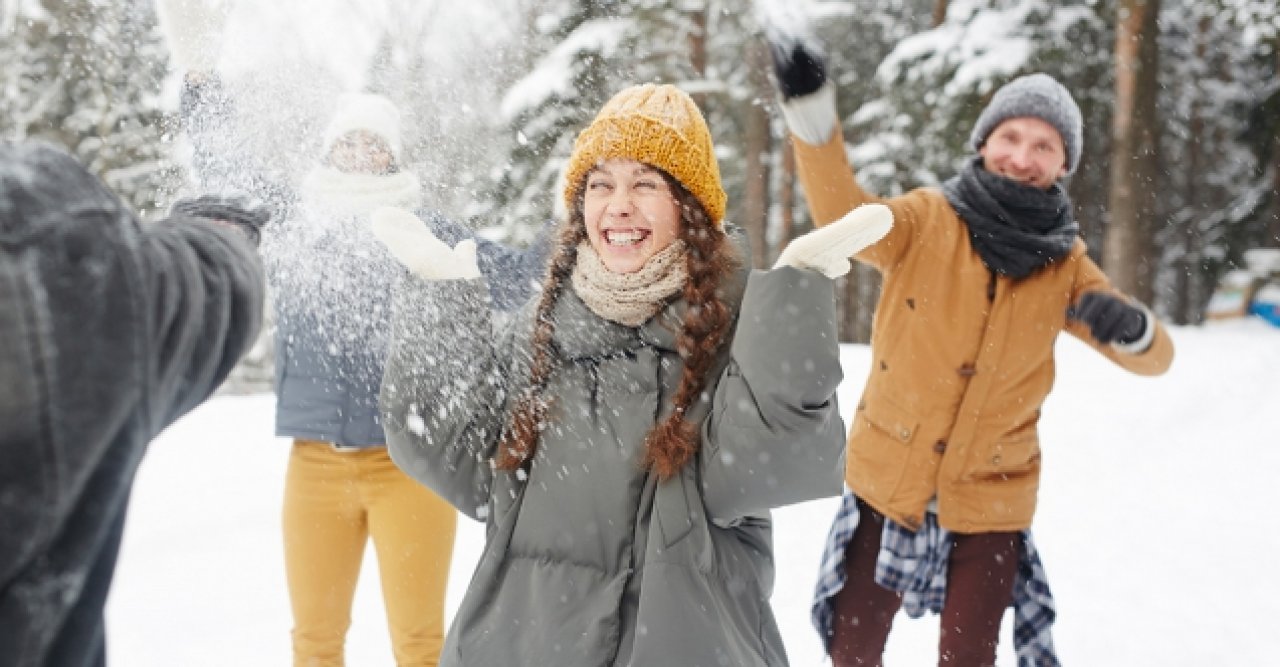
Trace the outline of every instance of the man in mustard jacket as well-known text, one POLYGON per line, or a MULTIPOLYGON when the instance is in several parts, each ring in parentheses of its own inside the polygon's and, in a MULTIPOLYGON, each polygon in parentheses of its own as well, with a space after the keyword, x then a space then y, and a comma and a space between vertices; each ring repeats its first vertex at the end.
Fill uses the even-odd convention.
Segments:
POLYGON ((887 236, 855 257, 881 271, 884 283, 874 319, 870 376, 850 427, 845 478, 850 493, 833 529, 813 614, 835 665, 879 665, 895 611, 904 606, 913 617, 928 609, 943 615, 939 659, 949 665, 993 665, 1003 609, 1013 605, 1020 663, 1057 664, 1047 629, 1053 618, 1052 601, 1029 534, 1036 503, 1041 461, 1036 422, 1054 380, 1054 344, 1061 330, 1074 335, 1123 368, 1142 375, 1159 375, 1169 367, 1174 352, 1169 336, 1149 310, 1115 290, 1086 252, 1062 179, 1075 171, 1082 151, 1082 114, 1063 85, 1043 73, 1020 77, 1001 88, 981 114, 969 137, 974 154, 958 175, 936 188, 923 188, 885 199, 861 189, 850 167, 820 49, 810 40, 772 36, 775 68, 801 180, 816 225, 827 225, 859 205, 875 201, 891 208, 895 223, 887 236))

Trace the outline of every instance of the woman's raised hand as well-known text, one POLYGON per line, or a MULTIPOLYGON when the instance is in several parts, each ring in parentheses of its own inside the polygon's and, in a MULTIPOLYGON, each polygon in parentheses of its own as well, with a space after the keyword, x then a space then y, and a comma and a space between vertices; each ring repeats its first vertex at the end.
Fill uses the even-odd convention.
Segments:
POLYGON ((381 207, 371 213, 371 224, 373 233, 395 258, 414 274, 426 279, 439 280, 479 278, 481 274, 476 259, 476 243, 470 239, 465 239, 452 248, 436 237, 424 222, 411 212, 398 207, 381 207))
POLYGON ((835 222, 810 232, 791 241, 780 255, 774 267, 791 266, 815 270, 833 279, 844 275, 851 267, 849 260, 851 256, 884 237, 893 225, 893 214, 887 206, 880 204, 867 204, 855 208, 835 222))

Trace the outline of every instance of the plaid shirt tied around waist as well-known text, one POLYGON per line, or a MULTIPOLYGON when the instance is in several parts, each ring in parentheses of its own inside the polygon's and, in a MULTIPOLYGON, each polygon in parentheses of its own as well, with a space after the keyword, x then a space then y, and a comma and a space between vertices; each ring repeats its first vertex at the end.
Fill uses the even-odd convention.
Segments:
MULTIPOLYGON (((886 517, 876 566, 875 581, 882 587, 903 594, 903 610, 912 618, 918 618, 926 612, 941 613, 945 599, 947 566, 951 547, 950 531, 939 527, 936 514, 931 505, 920 530, 912 532, 886 517)), ((1043 567, 1029 530, 1024 530, 1012 605, 1014 609, 1014 641, 1019 667, 1061 667, 1052 643, 1051 627, 1056 617, 1054 602, 1043 567)), ((811 612, 811 619, 829 653, 834 626, 834 599, 845 583, 845 555, 859 520, 856 496, 846 491, 827 539, 811 612)))

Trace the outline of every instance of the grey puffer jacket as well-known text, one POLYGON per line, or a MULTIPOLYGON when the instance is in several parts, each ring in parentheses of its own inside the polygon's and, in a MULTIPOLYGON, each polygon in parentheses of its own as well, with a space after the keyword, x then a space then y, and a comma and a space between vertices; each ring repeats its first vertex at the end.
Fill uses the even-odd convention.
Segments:
POLYGON ((623 665, 742 666, 787 664, 784 647, 769 605, 774 576, 770 508, 840 493, 844 431, 834 395, 841 379, 832 281, 811 271, 784 269, 739 274, 725 292, 738 320, 704 395, 688 415, 702 425, 700 453, 676 478, 663 482, 641 467, 643 442, 652 427, 670 413, 683 366, 674 339, 687 304, 677 300, 639 329, 616 325, 593 314, 568 287, 554 310, 558 367, 543 394, 551 400, 548 423, 529 473, 494 471, 489 463, 518 384, 526 377, 532 308, 497 337, 489 337, 489 312, 478 304, 484 289, 481 280, 438 282, 410 279, 397 295, 392 345, 381 395, 389 446, 395 462, 467 514, 487 522, 487 544, 446 641, 440 665, 623 665))

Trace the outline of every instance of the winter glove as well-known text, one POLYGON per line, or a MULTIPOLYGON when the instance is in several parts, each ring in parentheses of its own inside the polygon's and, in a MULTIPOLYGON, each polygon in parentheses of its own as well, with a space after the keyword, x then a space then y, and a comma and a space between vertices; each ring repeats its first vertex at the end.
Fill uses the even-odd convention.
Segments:
POLYGON ((159 22, 174 61, 179 68, 185 70, 207 71, 215 69, 221 51, 223 30, 231 10, 232 0, 157 0, 157 13, 159 22))
POLYGON ((1108 293, 1095 291, 1083 293, 1076 305, 1068 308, 1067 317, 1082 322, 1090 328, 1091 334, 1099 343, 1106 344, 1131 345, 1144 338, 1148 327, 1147 316, 1144 310, 1128 303, 1123 299, 1108 293))
POLYGON ((480 278, 481 274, 477 262, 475 240, 465 238, 452 248, 435 236, 423 221, 409 211, 394 207, 380 207, 371 214, 372 232, 397 260, 413 273, 423 278, 437 280, 480 278))
POLYGON ((215 222, 228 224, 240 230, 256 245, 260 242, 262 228, 270 221, 270 212, 266 206, 254 203, 246 197, 205 195, 192 199, 180 199, 170 207, 170 217, 183 216, 201 218, 215 222))
POLYGON ((827 84, 826 59, 820 44, 809 33, 803 22, 789 21, 781 16, 764 17, 766 37, 769 43, 776 81, 782 101, 781 108, 788 127, 797 138, 806 143, 817 145, 827 143, 837 122, 837 117, 833 87, 827 84))
POLYGON ((879 204, 868 204, 857 207, 835 222, 810 232, 791 241, 780 255, 774 267, 791 266, 813 269, 833 279, 842 276, 851 269, 850 257, 883 237, 892 227, 893 217, 889 207, 879 204))

